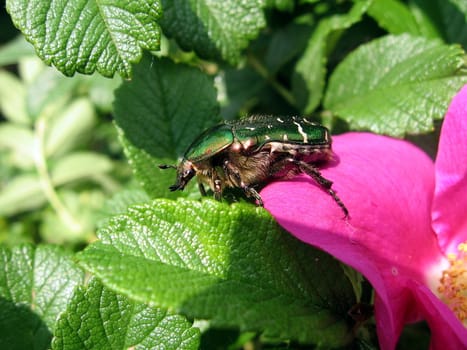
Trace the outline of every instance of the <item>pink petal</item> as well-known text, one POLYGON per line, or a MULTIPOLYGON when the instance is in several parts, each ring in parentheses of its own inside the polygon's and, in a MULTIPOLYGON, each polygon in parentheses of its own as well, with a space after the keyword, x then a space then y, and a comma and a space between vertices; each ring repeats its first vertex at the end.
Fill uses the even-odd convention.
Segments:
POLYGON ((329 195, 322 190, 307 176, 301 175, 290 181, 277 181, 265 187, 261 193, 265 206, 282 226, 299 239, 322 249, 361 272, 373 285, 380 301, 376 314, 381 345, 385 350, 394 348, 403 325, 420 317, 417 309, 413 309, 412 313, 406 314, 412 300, 410 294, 404 293, 405 283, 400 283, 400 278, 411 278, 426 284, 425 270, 443 258, 438 248, 436 238, 431 228, 430 211, 434 185, 434 170, 432 161, 419 149, 406 142, 372 134, 360 133, 350 133, 334 137, 333 148, 340 161, 336 166, 321 170, 323 175, 334 182, 333 187, 349 210, 351 219, 345 220, 341 210, 329 195))
POLYGON ((465 212, 467 208, 467 84, 453 99, 443 122, 437 158, 435 163, 436 179, 435 196, 433 202, 433 227, 439 237, 440 246, 446 253, 457 252, 458 244, 467 240, 467 216, 465 212))

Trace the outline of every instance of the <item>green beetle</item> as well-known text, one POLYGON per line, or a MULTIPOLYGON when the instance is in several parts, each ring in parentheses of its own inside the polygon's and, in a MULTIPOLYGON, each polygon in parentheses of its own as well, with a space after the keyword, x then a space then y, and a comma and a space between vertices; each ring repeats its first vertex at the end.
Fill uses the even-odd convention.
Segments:
POLYGON ((206 194, 203 184, 209 185, 216 199, 220 199, 223 191, 226 187, 241 188, 247 196, 255 198, 262 207, 263 202, 255 187, 262 185, 271 180, 278 179, 290 178, 299 173, 307 173, 323 189, 329 193, 343 211, 347 218, 348 214, 347 208, 333 190, 331 181, 324 178, 318 170, 318 166, 326 162, 332 157, 331 138, 328 129, 303 117, 252 116, 238 121, 225 122, 206 130, 194 140, 185 153, 181 162, 177 167, 170 165, 160 165, 161 169, 177 168, 177 179, 175 184, 169 187, 171 191, 182 190, 195 175, 198 177, 200 192, 206 194))

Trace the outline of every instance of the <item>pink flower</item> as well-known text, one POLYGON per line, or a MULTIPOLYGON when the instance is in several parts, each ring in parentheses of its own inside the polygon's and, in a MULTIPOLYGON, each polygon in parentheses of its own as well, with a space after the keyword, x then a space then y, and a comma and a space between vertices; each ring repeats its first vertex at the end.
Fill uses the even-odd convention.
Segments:
POLYGON ((324 250, 362 273, 375 288, 375 316, 379 341, 382 349, 394 349, 405 324, 425 319, 431 330, 431 349, 467 349, 467 120, 467 87, 466 85, 451 103, 443 124, 437 157, 435 163, 420 149, 405 141, 367 133, 349 133, 334 137, 333 148, 337 159, 336 164, 322 170, 323 176, 335 182, 332 186, 350 211, 350 219, 343 219, 342 211, 329 195, 316 186, 309 177, 301 175, 291 180, 271 183, 261 193, 265 206, 281 225, 300 240, 324 250))

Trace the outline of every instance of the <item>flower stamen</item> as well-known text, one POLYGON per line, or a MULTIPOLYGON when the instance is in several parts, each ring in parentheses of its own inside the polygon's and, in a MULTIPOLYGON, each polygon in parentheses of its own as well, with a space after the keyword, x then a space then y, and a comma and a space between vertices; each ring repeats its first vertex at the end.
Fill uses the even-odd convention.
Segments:
POLYGON ((441 300, 448 305, 450 309, 454 312, 458 319, 467 327, 467 242, 459 244, 458 248, 459 252, 458 254, 448 254, 449 267, 445 270, 443 272, 438 290, 441 296, 441 300))

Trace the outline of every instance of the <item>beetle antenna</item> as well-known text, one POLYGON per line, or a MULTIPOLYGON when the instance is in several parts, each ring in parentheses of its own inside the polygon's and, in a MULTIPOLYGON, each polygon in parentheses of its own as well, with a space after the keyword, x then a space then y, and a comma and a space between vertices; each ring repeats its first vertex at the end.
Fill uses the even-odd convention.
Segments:
POLYGON ((159 164, 159 168, 162 169, 167 169, 171 168, 176 169, 176 166, 172 165, 161 164, 160 166, 159 164))

